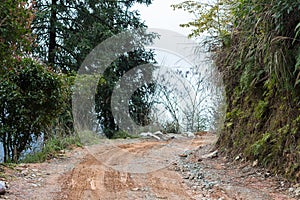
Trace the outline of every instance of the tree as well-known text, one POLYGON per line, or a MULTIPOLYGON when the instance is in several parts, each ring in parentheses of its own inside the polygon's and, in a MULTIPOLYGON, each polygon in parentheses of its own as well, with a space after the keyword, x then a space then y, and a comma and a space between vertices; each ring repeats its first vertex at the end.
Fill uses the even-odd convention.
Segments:
POLYGON ((230 30, 233 24, 231 20, 233 16, 230 9, 231 5, 236 3, 235 1, 223 0, 215 0, 202 2, 200 1, 190 1, 184 1, 178 4, 172 5, 173 9, 182 9, 190 13, 194 14, 195 18, 194 20, 180 25, 182 27, 189 27, 193 29, 189 35, 191 37, 201 37, 203 41, 203 45, 207 48, 208 51, 213 51, 215 50, 227 42, 226 38, 230 35, 230 30))
MULTIPOLYGON (((104 81, 102 80, 98 87, 96 97, 96 111, 99 113, 98 118, 102 126, 104 132, 106 136, 110 138, 121 128, 117 125, 122 122, 116 121, 113 115, 111 101, 113 91, 119 79, 127 72, 131 70, 140 65, 149 64, 154 63, 153 55, 151 52, 147 52, 143 49, 137 49, 137 50, 130 52, 126 55, 122 56, 115 62, 104 72, 103 77, 104 81)), ((144 126, 149 124, 150 122, 149 116, 151 112, 152 102, 148 97, 154 93, 155 88, 155 84, 150 84, 145 82, 142 87, 138 88, 132 95, 130 99, 128 99, 128 106, 130 117, 132 117, 136 124, 144 126)), ((125 77, 128 79, 122 83, 124 88, 129 88, 132 86, 125 84, 136 84, 145 81, 145 77, 143 77, 148 75, 143 73, 142 77, 137 77, 140 75, 135 72, 133 76, 125 77)), ((125 131, 133 131, 131 127, 127 127, 125 131)), ((151 76, 152 69, 150 67, 149 72, 151 76)), ((129 92, 128 90, 124 90, 125 93, 129 92)), ((122 96, 122 92, 117 95, 122 96)), ((121 113, 125 110, 120 110, 121 113)), ((126 107, 121 109, 127 109, 126 107)))
POLYGON ((59 76, 46 67, 28 58, 24 58, 19 61, 12 63, 13 68, 0 75, 1 80, 0 87, 0 109, 1 113, 0 120, 0 140, 3 144, 4 148, 4 162, 11 161, 17 162, 22 151, 30 147, 32 141, 46 131, 63 109, 63 101, 62 80, 59 76))
MULTIPOLYGON (((45 0, 36 3, 37 15, 33 23, 33 30, 37 37, 38 46, 34 49, 34 53, 42 58, 47 63, 56 70, 64 73, 77 72, 77 71, 86 57, 96 46, 108 38, 127 30, 144 29, 146 26, 140 21, 138 11, 129 11, 134 3, 141 3, 149 5, 152 0, 137 0, 115 1, 106 0, 102 1, 92 0, 87 1, 79 0, 74 1, 56 0, 45 0)), ((96 96, 96 109, 90 107, 90 113, 93 114, 96 110, 99 116, 98 118, 106 133, 118 130, 112 115, 110 107, 110 102, 113 89, 116 83, 122 76, 127 71, 141 64, 152 62, 153 58, 151 52, 146 52, 142 47, 140 47, 127 55, 122 56, 118 61, 114 63, 111 69, 104 72, 102 79, 103 81, 99 81, 98 92, 96 96)), ((145 107, 148 103, 144 100, 146 95, 145 91, 150 92, 152 90, 141 90, 135 94, 135 101, 130 101, 136 105, 132 111, 132 116, 136 116, 139 114, 133 114, 133 111, 142 112, 136 106, 145 107)), ((93 116, 85 116, 92 120, 93 116)), ((85 124, 91 126, 93 123, 85 124)), ((147 111, 142 113, 147 115, 147 111)), ((107 134, 110 138, 112 134, 107 134)))
POLYGON ((1 67, 0 78, 0 140, 3 144, 4 150, 4 162, 11 161, 17 162, 22 151, 29 147, 34 137, 42 134, 58 115, 62 108, 62 95, 64 91, 62 89, 62 82, 61 78, 47 67, 30 58, 29 48, 32 41, 31 36, 30 24, 33 17, 32 5, 25 1, 5 1, 1 3, 0 15, 2 20, 0 26, 0 63, 1 67))
MULTIPOLYGON (((213 122, 213 115, 218 107, 216 105, 216 98, 222 96, 214 83, 212 83, 211 79, 216 78, 211 76, 210 71, 214 71, 212 67, 208 67, 205 71, 199 67, 194 66, 186 69, 172 69, 163 73, 159 78, 157 82, 157 88, 155 96, 156 98, 156 105, 162 105, 168 113, 162 113, 163 117, 169 115, 171 118, 165 117, 168 121, 164 122, 160 121, 160 123, 165 123, 172 126, 175 132, 186 131, 196 132, 199 131, 208 130, 213 122)), ((204 62, 202 68, 207 65, 209 65, 209 63, 204 62)), ((166 127, 167 129, 172 127, 166 127)))
POLYGON ((87 55, 91 50, 103 41, 108 38, 123 31, 130 29, 143 28, 144 24, 140 22, 138 13, 135 11, 129 11, 129 8, 135 3, 151 4, 151 0, 137 0, 115 1, 105 0, 101 1, 97 0, 74 0, 70 1, 62 0, 44 0, 36 2, 35 8, 37 9, 36 17, 33 22, 33 32, 36 36, 37 45, 33 52, 37 55, 44 61, 57 70, 60 70, 65 73, 78 70, 81 64, 87 55))
POLYGON ((6 69, 7 71, 10 65, 8 65, 12 60, 16 59, 20 59, 20 56, 29 51, 29 45, 32 40, 31 35, 30 24, 33 17, 33 13, 30 7, 26 9, 25 6, 27 2, 19 0, 13 2, 6 0, 0 4, 0 10, 0 61, 2 65, 1 70, 0 68, 0 73, 4 73, 6 69))

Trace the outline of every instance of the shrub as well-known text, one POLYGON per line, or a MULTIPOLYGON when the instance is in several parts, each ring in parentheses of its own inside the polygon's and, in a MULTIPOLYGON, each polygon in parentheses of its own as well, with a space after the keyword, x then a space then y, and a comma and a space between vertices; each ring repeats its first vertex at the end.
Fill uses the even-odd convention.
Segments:
POLYGON ((10 160, 16 163, 22 151, 29 147, 32 140, 32 135, 37 137, 49 127, 57 116, 63 111, 63 94, 64 92, 62 88, 63 83, 61 77, 46 67, 29 58, 25 58, 20 60, 14 60, 14 63, 9 63, 12 67, 0 74, 0 114, 0 140, 3 144, 4 150, 4 161, 6 162, 10 160))

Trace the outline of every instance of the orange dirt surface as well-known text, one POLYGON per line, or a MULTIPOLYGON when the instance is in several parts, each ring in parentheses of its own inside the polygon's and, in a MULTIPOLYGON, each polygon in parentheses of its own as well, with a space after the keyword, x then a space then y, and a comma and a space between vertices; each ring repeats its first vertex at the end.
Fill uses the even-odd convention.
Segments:
MULTIPOLYGON (((255 177, 241 177, 237 168, 227 168, 224 160, 220 158, 212 159, 200 159, 201 150, 191 155, 191 151, 210 148, 216 141, 216 135, 209 133, 197 135, 195 138, 179 137, 169 140, 143 139, 115 140, 104 140, 96 145, 82 148, 78 148, 64 153, 61 158, 53 159, 47 162, 38 164, 22 164, 13 169, 6 169, 8 185, 8 192, 0 198, 7 199, 66 200, 142 200, 171 199, 169 200, 232 199, 265 199, 291 199, 286 194, 276 191, 276 184, 270 178, 263 181, 255 177), (183 177, 184 170, 173 170, 174 166, 179 166, 179 159, 188 159, 192 162, 201 162, 203 176, 218 180, 225 180, 210 190, 205 191, 191 187, 190 180, 183 177), (254 194, 253 191, 263 193, 263 195, 254 194), (228 179, 228 185, 225 184, 228 179)), ((208 153, 203 150, 202 153, 208 153)))

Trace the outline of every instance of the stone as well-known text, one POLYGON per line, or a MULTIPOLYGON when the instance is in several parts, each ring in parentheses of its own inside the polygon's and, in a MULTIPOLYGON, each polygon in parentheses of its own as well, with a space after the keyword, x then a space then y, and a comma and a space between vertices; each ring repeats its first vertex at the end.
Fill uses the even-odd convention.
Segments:
POLYGON ((191 132, 184 132, 185 135, 190 138, 195 138, 195 134, 191 132))
POLYGON ((194 190, 197 190, 199 188, 196 186, 192 186, 193 191, 194 190))
POLYGON ((29 170, 27 169, 25 169, 21 171, 21 174, 24 176, 28 176, 29 174, 29 170))
POLYGON ((194 174, 190 174, 189 179, 189 180, 193 180, 195 177, 195 175, 194 174))
POLYGON ((295 189, 291 187, 292 188, 290 188, 287 190, 291 193, 294 192, 295 189))
POLYGON ((155 135, 150 132, 144 132, 140 133, 140 136, 145 137, 152 137, 158 140, 161 140, 161 138, 160 138, 156 135, 155 135))
POLYGON ((267 178, 271 176, 271 173, 270 172, 266 172, 264 175, 265 178, 267 178))
POLYGON ((157 131, 152 134, 156 135, 162 135, 164 134, 160 131, 157 131))
POLYGON ((188 155, 184 153, 177 155, 180 157, 187 157, 188 155))
POLYGON ((130 189, 133 191, 138 191, 140 189, 137 187, 130 189))
POLYGON ((300 195, 300 188, 296 188, 294 191, 295 196, 299 197, 300 195))
POLYGON ((0 195, 2 195, 6 193, 6 188, 7 190, 6 186, 6 183, 4 181, 0 181, 0 195))
POLYGON ((256 159, 252 164, 253 167, 256 167, 258 164, 258 160, 256 159))
POLYGON ((204 177, 203 173, 200 173, 199 171, 197 178, 198 179, 203 179, 204 177))
POLYGON ((237 161, 241 159, 241 156, 239 155, 235 157, 235 161, 237 161))
POLYGON ((204 159, 209 158, 213 158, 218 157, 218 150, 216 150, 212 152, 201 157, 204 159))
POLYGON ((296 188, 300 187, 300 183, 297 183, 292 186, 295 188, 296 188))

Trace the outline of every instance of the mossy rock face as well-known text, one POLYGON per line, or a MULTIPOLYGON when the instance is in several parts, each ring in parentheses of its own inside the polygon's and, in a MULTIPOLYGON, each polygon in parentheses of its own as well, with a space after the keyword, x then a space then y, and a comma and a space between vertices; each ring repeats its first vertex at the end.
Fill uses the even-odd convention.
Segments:
MULTIPOLYGON (((294 163, 300 163, 300 62, 300 28, 299 1, 272 1, 268 4, 260 0, 254 1, 220 1, 229 11, 228 15, 233 19, 231 29, 225 31, 231 37, 226 37, 226 41, 223 41, 222 34, 215 36, 220 42, 220 47, 214 42, 210 45, 214 51, 214 62, 222 75, 226 93, 227 109, 225 123, 217 144, 220 150, 233 157, 241 153, 249 160, 258 160, 260 165, 267 167, 275 173, 280 173, 291 179, 300 181, 300 166, 294 163), (256 12, 248 12, 249 10, 253 11, 253 7, 256 12)), ((213 29, 212 24, 203 24, 213 29)))
MULTIPOLYGON (((218 148, 233 157, 241 153, 249 160, 258 160, 260 165, 269 169, 275 173, 279 173, 284 175, 291 180, 299 181, 300 179, 300 150, 300 96, 290 93, 286 91, 282 92, 266 84, 259 89, 261 92, 257 93, 255 88, 249 89, 246 94, 240 90, 238 93, 239 87, 237 86, 228 94, 235 94, 227 97, 228 105, 224 127, 217 143, 218 148)), ((268 81, 269 84, 275 84, 271 81, 268 81)))

